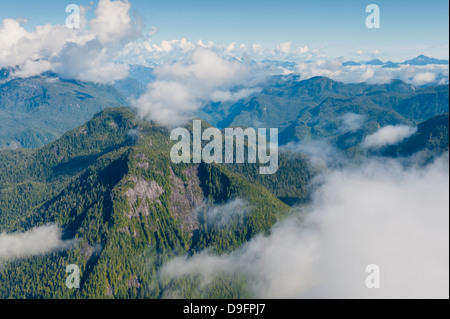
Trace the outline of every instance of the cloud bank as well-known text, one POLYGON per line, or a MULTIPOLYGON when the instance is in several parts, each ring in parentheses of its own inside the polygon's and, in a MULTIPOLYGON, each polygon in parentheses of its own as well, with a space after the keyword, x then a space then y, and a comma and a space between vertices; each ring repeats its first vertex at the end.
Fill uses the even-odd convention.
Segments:
MULTIPOLYGON (((26 31, 23 20, 5 19, 0 22, 0 67, 19 67, 13 72, 12 77, 27 77, 41 74, 46 71, 53 71, 66 78, 103 83, 111 83, 125 78, 128 74, 128 64, 152 65, 173 64, 173 61, 182 61, 198 54, 199 48, 210 50, 220 57, 230 61, 248 62, 264 66, 269 74, 281 74, 298 73, 304 79, 319 75, 345 82, 385 83, 393 79, 399 79, 415 85, 427 85, 431 83, 447 84, 449 76, 448 65, 427 65, 423 66, 401 65, 396 68, 385 68, 375 65, 350 65, 344 66, 342 58, 335 59, 305 45, 294 44, 292 40, 281 43, 275 48, 266 48, 257 43, 232 43, 224 44, 199 40, 195 42, 190 41, 185 38, 166 40, 156 43, 151 37, 159 30, 155 25, 147 35, 142 34, 143 26, 139 17, 130 15, 131 3, 127 0, 99 0, 93 19, 87 20, 87 13, 90 8, 80 6, 80 29, 70 28, 64 25, 47 24, 37 26, 33 31, 26 31)), ((218 68, 221 73, 223 64, 219 63, 218 68)), ((379 51, 375 50, 373 54, 379 55, 379 51)))
POLYGON ((301 81, 316 76, 325 76, 334 80, 350 83, 362 82, 373 83, 386 83, 396 78, 415 85, 448 84, 449 65, 400 65, 394 68, 385 68, 379 65, 343 65, 343 58, 332 58, 323 54, 319 50, 296 44, 292 40, 279 44, 276 48, 268 49, 257 43, 241 44, 234 42, 223 44, 199 40, 193 43, 185 38, 154 42, 152 36, 159 30, 155 27, 146 35, 142 34, 143 26, 140 19, 131 15, 131 3, 127 0, 99 0, 91 21, 87 19, 89 8, 81 7, 80 29, 71 29, 64 25, 42 25, 29 32, 24 28, 22 20, 6 19, 0 23, 0 68, 7 67, 13 68, 9 78, 35 76, 48 71, 56 72, 61 78, 108 84, 124 79, 129 75, 130 63, 156 67, 154 73, 156 80, 148 85, 145 93, 132 103, 143 117, 154 121, 162 125, 175 126, 181 125, 203 107, 211 103, 239 100, 260 91, 258 84, 271 75, 299 74, 301 81))
POLYGON ((36 27, 34 31, 28 33, 18 20, 10 19, 4 19, 0 25, 0 42, 2 46, 0 52, 0 67, 19 67, 11 77, 27 77, 41 74, 46 71, 53 71, 66 78, 103 83, 110 83, 122 79, 128 75, 128 68, 125 64, 112 62, 117 56, 117 51, 140 35, 141 26, 132 20, 129 14, 131 4, 126 0, 100 0, 95 11, 95 18, 90 21, 85 20, 86 8, 80 7, 81 20, 79 29, 68 27, 64 25, 54 25, 48 24, 36 27))
POLYGON ((4 233, 0 234, 0 260, 19 258, 27 257, 66 249, 70 248, 75 242, 72 240, 61 240, 61 232, 56 225, 48 225, 35 228, 23 233, 14 233, 10 234, 4 233))
POLYGON ((354 132, 360 129, 366 121, 367 117, 364 115, 357 114, 353 113, 349 112, 351 113, 347 113, 340 117, 341 123, 340 130, 339 128, 340 133, 354 132))
POLYGON ((343 61, 340 57, 336 59, 318 59, 314 61, 296 63, 294 72, 300 75, 302 80, 317 76, 323 76, 346 83, 358 83, 365 82, 371 84, 377 84, 388 83, 394 79, 398 79, 411 84, 418 86, 433 84, 448 84, 449 78, 449 65, 426 65, 422 66, 416 65, 400 65, 395 68, 387 68, 380 65, 343 65, 343 61))
POLYGON ((222 205, 203 205, 196 209, 196 213, 198 217, 209 225, 213 225, 219 227, 223 227, 229 224, 238 218, 242 218, 247 215, 250 211, 250 207, 249 203, 245 201, 240 198, 236 198, 222 205))
POLYGON ((144 118, 150 119, 160 124, 171 126, 184 124, 187 119, 194 117, 194 112, 204 106, 209 102, 215 102, 239 99, 257 91, 257 87, 248 86, 252 75, 250 66, 239 62, 225 59, 213 51, 198 46, 188 61, 177 62, 170 64, 165 64, 155 68, 154 73, 156 80, 148 85, 145 93, 132 103, 144 118), (237 85, 243 85, 247 83, 245 87, 233 90, 237 85))
POLYGON ((370 161, 357 170, 345 169, 332 172, 326 176, 324 184, 315 194, 313 202, 302 223, 295 217, 275 225, 269 237, 258 236, 234 253, 220 256, 211 255, 206 252, 187 258, 178 258, 170 262, 162 269, 161 274, 167 278, 189 275, 200 275, 206 281, 221 273, 242 273, 248 278, 253 297, 264 298, 449 298, 449 202, 448 155, 423 168, 405 168, 395 161, 370 161), (368 289, 365 284, 367 276, 366 266, 374 263, 380 267, 380 289, 368 289))
POLYGON ((376 132, 366 137, 362 144, 361 144, 363 148, 378 149, 389 145, 393 145, 397 144, 417 132, 417 127, 411 127, 403 125, 399 125, 395 126, 390 125, 384 127, 380 129, 376 132))

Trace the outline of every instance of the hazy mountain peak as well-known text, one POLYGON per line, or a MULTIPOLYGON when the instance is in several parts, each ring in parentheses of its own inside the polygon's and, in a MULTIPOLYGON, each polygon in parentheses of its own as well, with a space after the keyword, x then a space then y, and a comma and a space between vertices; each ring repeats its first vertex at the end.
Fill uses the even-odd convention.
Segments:
POLYGON ((379 59, 375 59, 371 60, 365 63, 368 65, 384 65, 385 63, 379 59))
POLYGON ((422 54, 412 59, 403 62, 403 64, 416 65, 424 65, 435 64, 448 65, 450 61, 446 60, 442 60, 434 58, 431 58, 422 54))

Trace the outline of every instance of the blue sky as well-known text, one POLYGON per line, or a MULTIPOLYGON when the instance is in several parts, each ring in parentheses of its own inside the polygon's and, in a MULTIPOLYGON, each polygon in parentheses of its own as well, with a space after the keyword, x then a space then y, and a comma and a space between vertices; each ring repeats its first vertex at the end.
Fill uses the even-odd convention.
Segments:
MULTIPOLYGON (((357 0, 340 1, 322 0, 309 1, 291 0, 268 1, 262 0, 229 0, 225 1, 211 0, 167 0, 161 1, 131 0, 133 12, 143 17, 147 32, 154 26, 159 30, 152 38, 156 41, 185 38, 191 41, 203 40, 226 44, 232 42, 252 44, 257 43, 272 49, 282 42, 292 40, 294 45, 307 46, 312 49, 317 49, 330 56, 341 56, 357 59, 355 53, 358 49, 368 53, 378 50, 382 59, 402 60, 424 53, 433 57, 448 58, 449 16, 449 2, 444 0, 410 1, 398 0, 394 1, 378 0, 367 1, 357 0), (365 25, 366 16, 365 7, 372 2, 381 8, 381 29, 367 29, 365 25)), ((28 20, 26 27, 31 29, 38 25, 47 23, 63 24, 67 15, 65 11, 66 5, 72 3, 88 6, 92 1, 30 0, 20 0, 10 1, 0 0, 0 19, 9 18, 24 18, 28 20)), ((95 8, 97 0, 91 6, 95 8)))

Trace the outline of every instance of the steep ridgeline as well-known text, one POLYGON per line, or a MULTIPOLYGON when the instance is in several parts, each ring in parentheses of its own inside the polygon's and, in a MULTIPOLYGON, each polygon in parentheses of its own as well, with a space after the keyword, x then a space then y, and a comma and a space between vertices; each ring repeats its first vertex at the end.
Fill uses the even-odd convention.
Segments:
POLYGON ((87 121, 96 113, 107 107, 112 107, 124 105, 125 99, 113 86, 89 83, 73 80, 63 80, 58 78, 56 74, 50 73, 45 73, 40 76, 28 78, 10 78, 10 71, 3 68, 0 72, 0 148, 34 148, 41 147, 53 141, 66 132, 73 129, 87 121))
POLYGON ((207 250, 219 254, 233 251, 257 234, 267 234, 275 223, 289 213, 289 207, 278 198, 304 200, 308 198, 306 185, 315 174, 304 157, 280 158, 280 171, 270 179, 264 180, 249 171, 256 171, 256 164, 237 168, 214 164, 174 164, 170 161, 169 152, 173 142, 169 140, 169 130, 137 119, 130 109, 124 108, 105 109, 84 125, 66 134, 56 141, 39 150, 0 150, 0 232, 26 231, 43 225, 57 224, 63 232, 63 239, 76 239, 76 244, 70 249, 19 259, 0 260, 0 298, 16 297, 25 298, 84 298, 88 297, 107 298, 159 298, 176 295, 182 297, 250 297, 244 278, 220 277, 198 290, 198 278, 184 277, 176 280, 160 279, 158 270, 172 257, 207 250), (208 208, 233 202, 245 203, 245 208, 218 220, 208 215, 208 208), (69 263, 79 265, 81 272, 81 289, 71 290, 66 287, 66 267, 69 263), (300 190, 294 191, 292 185, 276 185, 277 178, 294 181, 300 190), (295 169, 283 168, 289 162, 295 169))

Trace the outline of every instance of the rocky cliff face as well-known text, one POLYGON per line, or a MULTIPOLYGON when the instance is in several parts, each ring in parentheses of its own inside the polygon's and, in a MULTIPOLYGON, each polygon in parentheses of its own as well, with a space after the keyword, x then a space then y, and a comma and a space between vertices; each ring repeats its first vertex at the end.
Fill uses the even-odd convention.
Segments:
POLYGON ((180 222, 182 231, 192 234, 192 231, 198 228, 198 220, 195 212, 195 208, 201 205, 205 198, 202 190, 200 186, 200 180, 198 174, 198 165, 184 169, 183 173, 186 178, 186 182, 176 176, 172 169, 170 171, 171 190, 170 201, 170 209, 175 219, 180 222))
POLYGON ((129 219, 134 216, 138 217, 141 213, 142 216, 149 216, 150 214, 149 205, 153 205, 154 203, 161 204, 161 203, 158 199, 159 196, 164 193, 164 189, 160 186, 154 181, 147 181, 141 177, 133 176, 127 180, 135 184, 134 188, 130 188, 125 192, 125 196, 126 196, 130 205, 130 211, 128 214, 129 219), (136 205, 138 206, 136 209, 136 205))

